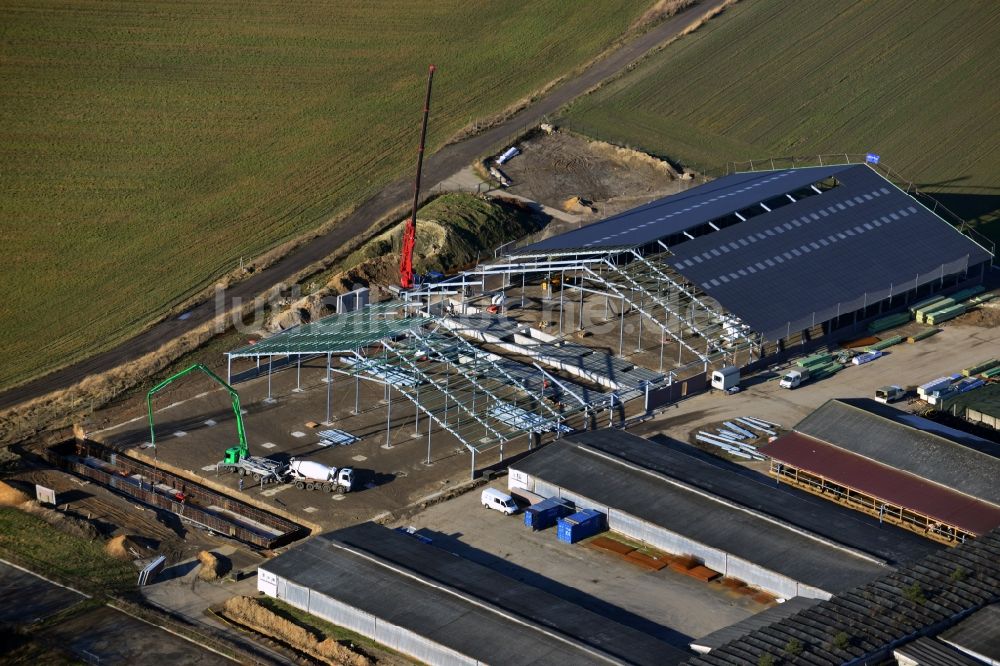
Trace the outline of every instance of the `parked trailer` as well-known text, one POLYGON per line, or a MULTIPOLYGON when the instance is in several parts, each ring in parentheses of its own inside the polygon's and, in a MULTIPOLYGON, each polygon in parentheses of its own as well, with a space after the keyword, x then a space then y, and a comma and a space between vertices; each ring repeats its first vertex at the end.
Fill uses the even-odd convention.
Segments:
POLYGON ((502 153, 494 160, 497 165, 502 165, 506 162, 520 154, 520 150, 516 147, 510 147, 502 153))
POLYGON ((852 360, 852 364, 857 366, 869 363, 883 356, 883 352, 879 350, 875 350, 856 355, 852 360))

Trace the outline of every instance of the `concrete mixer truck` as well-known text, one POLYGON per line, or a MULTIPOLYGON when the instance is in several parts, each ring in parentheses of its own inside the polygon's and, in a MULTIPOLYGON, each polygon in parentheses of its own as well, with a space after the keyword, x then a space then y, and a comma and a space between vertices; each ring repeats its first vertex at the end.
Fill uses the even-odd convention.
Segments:
POLYGON ((340 468, 332 467, 313 461, 293 459, 289 463, 287 474, 288 481, 300 489, 321 490, 328 492, 346 493, 351 491, 354 483, 354 471, 350 468, 340 468))

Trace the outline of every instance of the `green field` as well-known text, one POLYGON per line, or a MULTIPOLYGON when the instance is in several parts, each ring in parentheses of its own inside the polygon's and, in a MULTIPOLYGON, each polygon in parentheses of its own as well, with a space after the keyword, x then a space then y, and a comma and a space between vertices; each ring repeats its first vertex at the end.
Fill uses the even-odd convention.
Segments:
POLYGON ((102 539, 91 541, 60 531, 38 517, 12 507, 0 507, 0 556, 19 565, 73 587, 96 594, 115 594, 134 588, 137 571, 131 563, 118 560, 106 555, 102 539))
POLYGON ((412 168, 427 63, 438 65, 429 142, 433 149, 474 120, 494 114, 593 57, 623 34, 651 0, 608 0, 586 6, 557 1, 468 3, 455 0, 288 2, 105 2, 78 0, 62 3, 31 1, 0 6, 0 211, 4 239, 0 246, 1 388, 109 347, 248 258, 311 229, 412 168))
POLYGON ((1000 2, 900 0, 822 2, 817 0, 744 0, 594 94, 575 102, 561 122, 580 132, 666 156, 698 169, 721 167, 725 162, 780 156, 806 156, 821 153, 880 153, 884 162, 966 218, 979 220, 994 238, 1000 237, 1000 92, 1000 2))

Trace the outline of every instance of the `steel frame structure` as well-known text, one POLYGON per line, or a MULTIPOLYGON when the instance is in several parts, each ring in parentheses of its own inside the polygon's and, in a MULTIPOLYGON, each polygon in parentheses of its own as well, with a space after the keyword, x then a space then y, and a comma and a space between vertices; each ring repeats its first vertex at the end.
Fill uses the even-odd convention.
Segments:
MULTIPOLYGON (((454 332, 439 325, 437 317, 422 314, 407 316, 407 304, 398 301, 371 306, 361 311, 323 318, 312 327, 298 327, 274 336, 261 343, 229 352, 229 376, 232 380, 232 358, 267 358, 268 400, 271 400, 271 369, 273 356, 297 357, 296 390, 300 390, 301 358, 326 357, 324 381, 327 385, 326 424, 331 424, 332 373, 355 377, 355 413, 360 412, 358 380, 364 379, 386 387, 386 447, 391 446, 393 388, 415 406, 414 431, 419 432, 421 412, 427 417, 428 463, 430 459, 432 423, 453 435, 471 453, 473 474, 476 455, 499 447, 502 460, 504 444, 528 434, 532 446, 545 433, 555 433, 556 438, 570 429, 565 422, 582 413, 588 414, 602 406, 589 404, 560 382, 563 392, 575 400, 558 408, 548 403, 551 391, 533 389, 503 364, 512 362, 477 347, 454 332), (333 356, 343 359, 338 368, 333 365, 333 356)), ((542 368, 525 366, 525 370, 539 375, 538 386, 559 382, 542 368)))
MULTIPOLYGON (((470 288, 478 288, 481 294, 491 293, 488 284, 490 278, 501 278, 500 290, 515 286, 514 277, 520 274, 522 293, 528 282, 559 275, 561 289, 577 290, 581 293, 591 293, 619 300, 623 306, 619 315, 624 321, 626 304, 639 315, 640 341, 642 321, 646 320, 661 331, 661 372, 663 368, 662 345, 667 337, 678 344, 678 365, 682 365, 683 351, 687 351, 704 370, 717 361, 724 362, 742 352, 759 355, 763 344, 762 336, 719 307, 711 305, 707 296, 676 273, 666 262, 672 254, 661 242, 655 253, 645 254, 635 247, 561 250, 508 255, 500 262, 482 265, 442 282, 426 286, 412 298, 425 297, 430 310, 432 298, 460 295, 464 301, 468 297, 470 288), (566 284, 566 274, 576 279, 574 284, 566 284)), ((562 328, 562 316, 560 312, 560 333, 562 328)), ((624 351, 621 343, 619 355, 624 351)), ((560 311, 563 304, 560 294, 560 311)))

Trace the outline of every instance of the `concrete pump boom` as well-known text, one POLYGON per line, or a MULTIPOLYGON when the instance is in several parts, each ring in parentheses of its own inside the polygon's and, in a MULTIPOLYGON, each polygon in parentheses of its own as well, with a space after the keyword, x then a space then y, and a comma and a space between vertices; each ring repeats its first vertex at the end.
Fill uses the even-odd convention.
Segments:
POLYGON ((245 433, 239 397, 235 389, 201 363, 191 366, 171 376, 154 386, 147 394, 147 406, 150 431, 150 444, 155 447, 155 434, 152 404, 152 396, 175 381, 192 372, 198 370, 206 374, 217 383, 223 386, 230 393, 232 400, 232 405, 236 421, 239 442, 238 446, 226 449, 226 462, 238 462, 249 455, 249 451, 245 433))

